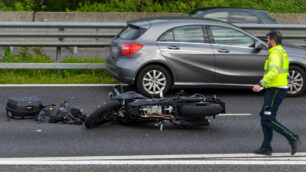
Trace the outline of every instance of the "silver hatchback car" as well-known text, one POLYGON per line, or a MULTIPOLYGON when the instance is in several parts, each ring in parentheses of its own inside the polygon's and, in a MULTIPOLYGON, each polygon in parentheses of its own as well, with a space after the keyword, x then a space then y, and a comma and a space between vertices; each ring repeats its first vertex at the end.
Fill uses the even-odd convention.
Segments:
MULTIPOLYGON (((131 21, 128 24, 117 36, 112 42, 110 55, 107 59, 107 63, 106 68, 111 75, 120 81, 137 87, 138 91, 148 97, 155 97, 159 95, 162 90, 164 94, 171 88, 176 87, 223 87, 250 88, 261 79, 264 71, 263 68, 265 60, 268 56, 268 50, 265 42, 233 25, 218 20, 186 17, 163 17, 161 18, 149 18, 131 21)), ((289 83, 289 96, 297 96, 302 95, 305 89, 306 49, 299 47, 295 47, 283 45, 290 59, 290 66, 288 79, 289 83)))

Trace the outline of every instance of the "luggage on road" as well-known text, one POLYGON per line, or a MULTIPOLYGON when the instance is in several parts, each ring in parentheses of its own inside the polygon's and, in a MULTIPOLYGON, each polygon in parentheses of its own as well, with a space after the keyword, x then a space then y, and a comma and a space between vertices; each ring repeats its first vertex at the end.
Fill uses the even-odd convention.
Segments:
POLYGON ((35 96, 30 96, 32 97, 10 97, 8 100, 6 108, 7 116, 9 119, 14 118, 21 118, 19 119, 28 118, 33 118, 37 115, 38 115, 41 110, 43 107, 43 106, 39 98, 35 96))
POLYGON ((70 105, 68 101, 63 101, 58 105, 52 104, 44 106, 38 97, 34 96, 28 97, 10 97, 7 103, 6 110, 8 119, 18 119, 31 118, 42 123, 53 123, 76 124, 81 124, 86 120, 87 115, 83 113, 81 109, 75 108, 70 108, 70 105))

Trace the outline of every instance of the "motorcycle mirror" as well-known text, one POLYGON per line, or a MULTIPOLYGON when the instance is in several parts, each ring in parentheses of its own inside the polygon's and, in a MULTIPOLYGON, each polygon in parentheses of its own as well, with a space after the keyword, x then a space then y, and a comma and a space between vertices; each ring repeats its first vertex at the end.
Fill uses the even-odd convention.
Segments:
POLYGON ((113 92, 110 91, 109 94, 109 98, 112 98, 114 96, 113 92))
POLYGON ((118 89, 114 87, 113 90, 116 96, 120 94, 118 90, 116 90, 118 89))

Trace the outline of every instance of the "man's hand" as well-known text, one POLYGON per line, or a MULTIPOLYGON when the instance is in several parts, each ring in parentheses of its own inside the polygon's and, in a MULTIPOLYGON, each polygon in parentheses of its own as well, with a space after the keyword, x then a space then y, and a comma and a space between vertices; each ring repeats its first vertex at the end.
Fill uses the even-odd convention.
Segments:
POLYGON ((254 92, 259 92, 260 91, 262 87, 261 86, 257 84, 258 85, 254 85, 252 89, 254 92))

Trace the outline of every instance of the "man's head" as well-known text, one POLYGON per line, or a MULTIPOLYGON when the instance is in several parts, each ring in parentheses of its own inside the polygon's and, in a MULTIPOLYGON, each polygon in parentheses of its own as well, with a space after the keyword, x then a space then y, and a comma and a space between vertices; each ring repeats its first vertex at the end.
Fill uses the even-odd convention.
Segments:
POLYGON ((274 31, 269 32, 267 35, 267 44, 269 48, 271 48, 275 46, 280 45, 282 42, 282 36, 280 32, 278 31, 272 30, 274 31))

